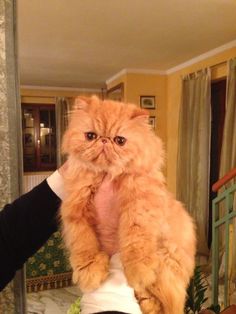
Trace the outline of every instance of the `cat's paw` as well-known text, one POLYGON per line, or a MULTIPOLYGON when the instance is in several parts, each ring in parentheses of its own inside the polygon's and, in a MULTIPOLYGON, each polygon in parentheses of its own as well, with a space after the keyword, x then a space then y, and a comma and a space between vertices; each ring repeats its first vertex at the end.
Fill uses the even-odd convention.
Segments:
POLYGON ((72 279, 74 283, 79 285, 81 291, 84 292, 88 292, 92 291, 96 289, 100 286, 102 282, 104 282, 107 277, 109 273, 109 258, 106 253, 102 252, 98 252, 94 257, 93 261, 87 266, 81 269, 78 268, 73 271, 73 275, 72 279))
POLYGON ((147 257, 148 258, 144 258, 140 261, 135 263, 135 262, 125 266, 125 273, 129 284, 135 289, 139 289, 140 287, 144 288, 149 286, 153 284, 156 280, 157 276, 157 264, 153 258, 147 257))
POLYGON ((142 290, 138 291, 135 291, 135 296, 139 304, 143 314, 164 314, 163 309, 161 304, 160 301, 147 290, 142 290))
POLYGON ((140 306, 143 314, 164 314, 164 312, 161 305, 159 301, 153 297, 151 297, 151 298, 143 300, 139 303, 140 306))

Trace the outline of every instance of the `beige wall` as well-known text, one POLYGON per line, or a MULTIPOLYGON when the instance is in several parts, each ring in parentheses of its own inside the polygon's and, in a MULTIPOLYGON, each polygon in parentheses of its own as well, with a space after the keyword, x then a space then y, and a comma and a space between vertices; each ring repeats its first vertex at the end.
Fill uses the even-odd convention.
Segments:
POLYGON ((236 47, 235 47, 199 62, 187 67, 168 76, 167 91, 167 146, 167 183, 170 190, 174 193, 176 192, 176 163, 177 159, 178 139, 178 124, 180 103, 181 93, 181 77, 185 75, 206 67, 211 67, 212 71, 212 80, 216 80, 225 77, 227 73, 226 61, 231 58, 236 57, 236 47))

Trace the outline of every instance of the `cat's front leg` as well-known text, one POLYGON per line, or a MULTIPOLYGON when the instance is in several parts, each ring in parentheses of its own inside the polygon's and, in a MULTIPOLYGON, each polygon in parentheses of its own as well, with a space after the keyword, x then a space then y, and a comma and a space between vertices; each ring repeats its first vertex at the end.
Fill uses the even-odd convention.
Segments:
MULTIPOLYGON (((129 283, 134 289, 138 289, 147 287, 151 285, 155 282, 157 274, 158 265, 157 260, 155 256, 156 245, 154 239, 151 239, 151 235, 148 234, 148 230, 146 230, 136 222, 132 224, 121 223, 120 226, 122 230, 120 233, 120 248, 122 264, 124 265, 125 274, 129 283), (125 232, 124 228, 127 228, 126 232, 125 232)), ((127 221, 130 218, 128 214, 127 216, 122 218, 127 221)))
POLYGON ((127 279, 130 285, 136 290, 142 290, 151 285, 155 282, 157 275, 158 268, 157 247, 157 239, 155 221, 157 218, 155 215, 156 209, 153 205, 150 195, 148 185, 139 188, 141 183, 146 183, 142 180, 132 179, 124 180, 121 185, 126 187, 119 189, 120 209, 119 232, 119 245, 122 262, 127 279))
POLYGON ((119 190, 120 208, 119 233, 119 245, 121 256, 121 260, 124 267, 124 271, 130 286, 134 288, 135 294, 143 313, 146 314, 166 314, 163 309, 162 303, 157 296, 152 293, 148 288, 156 282, 159 266, 159 260, 157 255, 158 239, 158 209, 153 203, 153 198, 155 191, 152 191, 153 188, 142 178, 136 180, 131 178, 123 183, 125 187, 119 190))
POLYGON ((135 290, 135 296, 138 302, 143 314, 166 314, 163 310, 163 308, 161 302, 149 291, 145 289, 141 289, 139 290, 135 290))
POLYGON ((120 238, 120 244, 121 258, 124 268, 125 275, 130 286, 134 288, 135 294, 143 314, 166 314, 162 309, 162 305, 158 298, 150 292, 147 288, 155 283, 157 277, 158 265, 157 259, 155 255, 156 249, 156 242, 147 226, 143 226, 144 220, 138 218, 139 214, 136 218, 129 212, 134 208, 131 206, 135 206, 135 211, 142 205, 138 200, 131 205, 129 203, 129 209, 121 215, 120 224, 120 230, 119 234, 120 238))
POLYGON ((90 221, 91 218, 89 214, 89 203, 85 200, 75 201, 72 194, 69 199, 65 200, 62 206, 61 214, 63 225, 63 235, 70 254, 70 261, 73 271, 73 282, 79 285, 80 289, 84 292, 91 291, 99 287, 102 282, 107 278, 109 271, 109 258, 107 254, 101 251, 95 232, 90 221))
POLYGON ((78 225, 74 227, 77 229, 74 241, 75 239, 82 239, 76 241, 72 244, 70 258, 70 262, 73 269, 73 282, 79 285, 81 291, 85 292, 92 291, 98 288, 103 281, 107 278, 109 271, 109 259, 108 255, 104 252, 100 250, 98 243, 96 238, 94 238, 94 233, 86 221, 80 221, 78 225))

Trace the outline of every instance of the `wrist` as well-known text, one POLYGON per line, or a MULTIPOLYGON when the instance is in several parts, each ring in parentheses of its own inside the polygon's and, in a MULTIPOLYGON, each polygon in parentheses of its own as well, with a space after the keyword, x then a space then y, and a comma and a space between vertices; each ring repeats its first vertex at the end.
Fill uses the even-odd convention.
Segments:
POLYGON ((61 175, 57 169, 55 172, 46 179, 49 186, 56 195, 62 200, 63 200, 65 195, 64 194, 64 184, 63 179, 61 175))

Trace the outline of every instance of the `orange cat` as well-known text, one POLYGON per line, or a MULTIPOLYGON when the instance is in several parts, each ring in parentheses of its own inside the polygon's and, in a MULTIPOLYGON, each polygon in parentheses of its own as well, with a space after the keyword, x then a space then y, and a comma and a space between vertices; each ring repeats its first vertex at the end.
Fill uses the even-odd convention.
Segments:
POLYGON ((193 273, 196 242, 194 225, 190 217, 181 204, 173 198, 166 188, 165 181, 161 170, 163 162, 163 150, 161 140, 156 137, 149 124, 147 112, 132 104, 121 103, 108 100, 103 101, 94 96, 89 99, 81 98, 76 99, 68 129, 63 137, 63 151, 68 154, 68 166, 65 178, 66 197, 62 205, 61 213, 65 241, 70 253, 70 259, 73 270, 73 281, 78 283, 83 292, 95 289, 105 280, 108 274, 109 257, 102 249, 96 235, 97 231, 95 225, 98 218, 96 208, 96 192, 104 178, 109 178, 114 192, 111 209, 116 212, 119 223, 117 245, 128 283, 133 287, 143 313, 152 314, 182 314, 184 310, 186 288, 193 273))

